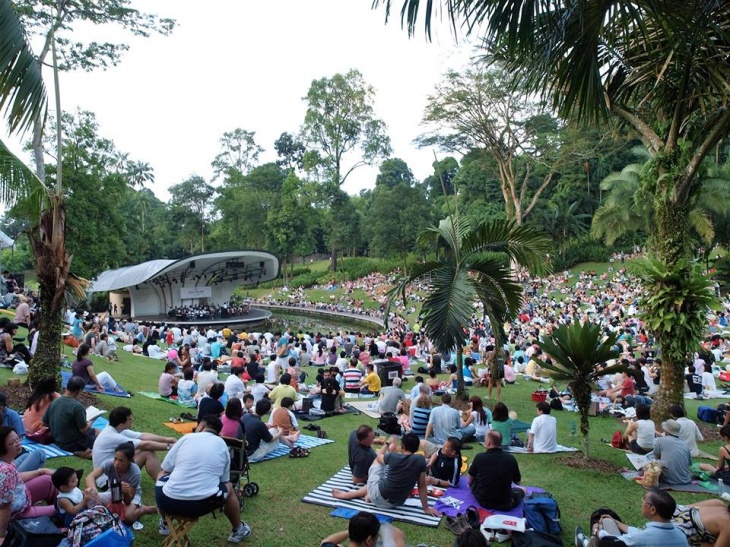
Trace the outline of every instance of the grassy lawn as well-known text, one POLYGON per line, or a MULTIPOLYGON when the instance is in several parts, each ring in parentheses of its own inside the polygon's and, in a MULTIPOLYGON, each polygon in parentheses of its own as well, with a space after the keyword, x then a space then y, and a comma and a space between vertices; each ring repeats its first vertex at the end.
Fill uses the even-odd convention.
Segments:
MULTIPOLYGON (((321 538, 334 531, 346 527, 346 520, 328 516, 331 509, 302 503, 301 498, 344 466, 347 460, 346 440, 350 431, 364 423, 376 426, 376 420, 363 416, 346 415, 318 421, 335 443, 313 449, 308 459, 281 458, 252 465, 251 478, 260 485, 260 495, 246 500, 243 517, 254 529, 249 545, 272 546, 317 545, 321 538)), ((585 526, 591 512, 599 506, 612 506, 630 524, 641 524, 640 511, 641 487, 625 480, 619 475, 591 468, 580 470, 561 464, 561 455, 517 455, 525 485, 539 486, 553 493, 560 503, 566 544, 572 543, 572 531, 576 525, 585 526)), ((128 391, 154 390, 162 367, 161 362, 120 352, 120 361, 114 364, 93 357, 97 371, 108 370, 128 391)), ((106 410, 118 405, 128 405, 134 410, 134 429, 169 435, 173 433, 161 424, 184 410, 176 406, 138 396, 127 399, 100 396, 106 410)), ((591 417, 591 449, 593 457, 609 461, 619 466, 627 466, 628 462, 623 453, 598 442, 603 438, 610 438, 614 430, 623 426, 611 417, 591 417)), ((203 517, 193 530, 191 536, 194 545, 224 546, 229 532, 227 520, 219 515, 203 517)), ((521 382, 504 390, 502 399, 526 422, 534 417, 534 405, 529 396, 537 386, 534 382, 521 382)), ((421 542, 436 546, 450 546, 455 537, 442 525, 437 529, 398 524, 406 533, 408 543, 414 545, 421 542)), ((559 443, 579 447, 582 438, 569 435, 569 424, 578 420, 577 413, 557 412, 559 443)), ((155 546, 161 543, 157 530, 157 516, 144 517, 145 529, 136 533, 136 546, 155 546)), ((74 458, 61 458, 48 461, 51 467, 65 465, 89 467, 91 463, 74 458)), ((144 503, 153 504, 153 482, 143 473, 144 503)), ((676 497, 681 502, 699 501, 707 496, 679 493, 676 497)), ((0 369, 0 385, 13 375, 9 370, 0 369)), ((701 448, 714 454, 719 443, 705 443, 701 448)), ((688 414, 694 418, 698 402, 688 401, 688 414)), ((464 452, 471 459, 482 449, 474 444, 474 450, 464 452)), ((472 393, 485 396, 485 388, 477 388, 472 393)))

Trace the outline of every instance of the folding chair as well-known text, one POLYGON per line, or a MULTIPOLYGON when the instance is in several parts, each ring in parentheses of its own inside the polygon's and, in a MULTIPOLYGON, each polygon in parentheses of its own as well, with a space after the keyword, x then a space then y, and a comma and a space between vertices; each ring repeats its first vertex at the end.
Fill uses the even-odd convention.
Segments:
POLYGON ((163 517, 170 533, 163 542, 163 547, 190 547, 190 542, 188 535, 190 530, 198 521, 198 517, 184 517, 165 514, 163 517))

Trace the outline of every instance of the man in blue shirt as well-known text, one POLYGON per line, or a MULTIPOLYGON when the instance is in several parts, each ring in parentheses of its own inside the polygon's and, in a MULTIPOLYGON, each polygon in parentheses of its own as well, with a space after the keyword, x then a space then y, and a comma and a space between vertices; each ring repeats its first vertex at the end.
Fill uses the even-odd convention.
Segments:
POLYGON ((676 503, 672 496, 666 492, 655 488, 648 491, 644 494, 641 511, 642 516, 649 520, 644 528, 631 527, 608 516, 604 515, 599 522, 593 526, 591 539, 587 539, 580 528, 576 528, 576 545, 582 544, 591 547, 598 544, 598 539, 609 536, 613 536, 627 546, 650 547, 686 547, 688 544, 686 535, 670 521, 676 508, 676 503))

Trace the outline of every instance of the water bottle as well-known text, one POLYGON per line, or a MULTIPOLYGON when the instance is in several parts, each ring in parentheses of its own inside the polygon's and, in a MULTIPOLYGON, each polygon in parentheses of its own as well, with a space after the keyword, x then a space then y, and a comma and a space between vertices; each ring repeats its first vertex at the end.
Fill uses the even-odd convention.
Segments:
POLYGON ((115 468, 112 465, 110 480, 110 487, 111 501, 114 503, 121 502, 123 498, 122 493, 122 485, 118 475, 115 468))
POLYGON ((394 535, 394 530, 393 526, 387 523, 383 523, 380 528, 378 540, 376 544, 377 547, 390 547, 396 544, 396 541, 394 535))
POLYGON ((721 497, 725 492, 724 483, 724 482, 722 478, 718 479, 718 483, 719 493, 721 497))
POLYGON ((568 424, 568 429, 571 436, 574 437, 577 435, 577 425, 575 420, 571 420, 568 424))

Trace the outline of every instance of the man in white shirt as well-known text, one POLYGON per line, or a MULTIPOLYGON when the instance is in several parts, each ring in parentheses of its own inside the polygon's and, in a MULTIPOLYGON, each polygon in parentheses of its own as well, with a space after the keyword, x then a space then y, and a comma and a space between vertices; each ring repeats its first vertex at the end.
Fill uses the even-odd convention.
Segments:
POLYGON ((545 402, 541 402, 536 405, 538 416, 534 418, 528 433, 528 437, 526 449, 530 452, 543 453, 555 452, 557 448, 557 422, 556 418, 550 415, 551 408, 549 404, 545 402))
MULTIPOLYGON (((217 416, 208 415, 203 417, 195 432, 180 439, 170 451, 162 463, 162 473, 156 483, 156 504, 161 514, 175 515, 184 517, 197 518, 221 508, 232 527, 232 532, 228 539, 229 543, 239 543, 251 534, 251 528, 241 520, 239 501, 230 482, 230 454, 226 443, 218 436, 223 425, 217 416)), ((163 535, 169 535, 170 531, 161 520, 158 532, 163 535)))
POLYGON ((704 439, 696 423, 686 417, 684 409, 679 404, 671 404, 669 410, 670 416, 676 420, 680 425, 680 429, 678 438, 686 443, 690 450, 690 454, 694 457, 699 456, 700 452, 697 443, 703 441, 704 439))
POLYGON ((245 369, 242 367, 235 366, 237 367, 232 367, 231 372, 224 385, 225 393, 230 401, 231 398, 237 398, 241 399, 246 391, 242 376, 245 369))

